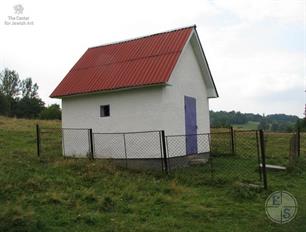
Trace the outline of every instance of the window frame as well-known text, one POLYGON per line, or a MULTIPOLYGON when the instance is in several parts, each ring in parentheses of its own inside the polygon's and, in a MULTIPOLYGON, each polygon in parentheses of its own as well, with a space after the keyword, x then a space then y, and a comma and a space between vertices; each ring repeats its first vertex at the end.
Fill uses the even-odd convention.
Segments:
POLYGON ((110 104, 106 104, 108 105, 100 105, 100 118, 110 117, 110 104), (102 113, 103 111, 103 115, 102 113))

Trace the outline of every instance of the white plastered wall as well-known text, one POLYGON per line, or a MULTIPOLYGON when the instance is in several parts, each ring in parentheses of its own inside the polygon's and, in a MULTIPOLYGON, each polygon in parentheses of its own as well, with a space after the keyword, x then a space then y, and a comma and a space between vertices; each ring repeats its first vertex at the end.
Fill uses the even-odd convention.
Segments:
MULTIPOLYGON (((160 86, 118 91, 100 94, 94 94, 70 97, 67 97, 62 100, 62 128, 92 128, 94 133, 98 132, 105 133, 128 132, 158 130, 165 130, 166 135, 185 135, 185 129, 184 95, 196 98, 198 133, 209 133, 210 129, 209 116, 209 110, 206 86, 197 59, 193 50, 192 42, 189 42, 185 47, 172 73, 169 81, 166 86, 160 86), (100 117, 100 105, 110 105, 110 117, 100 117)), ((129 150, 128 158, 158 158, 160 155, 159 136, 155 133, 147 135, 143 134, 129 135, 126 139, 127 145, 135 149, 129 150), (145 147, 144 151, 140 147, 145 147)), ((123 158, 123 138, 119 135, 114 136, 100 135, 94 135, 95 145, 95 149, 98 156, 104 157, 123 158)), ((66 132, 64 147, 66 155, 85 156, 84 151, 88 149, 88 140, 85 134, 78 135, 79 132, 66 132)), ((169 150, 175 150, 175 154, 185 154, 185 137, 179 137, 169 142, 169 150)), ((198 138, 198 150, 202 152, 209 152, 208 140, 208 136, 202 136, 198 138)))
MULTIPOLYGON (((167 88, 163 91, 165 92, 164 97, 165 101, 164 104, 172 107, 166 107, 168 110, 164 113, 169 120, 167 122, 166 133, 169 135, 185 135, 185 121, 184 100, 184 96, 194 97, 196 100, 197 122, 197 134, 205 134, 210 132, 209 110, 209 106, 206 85, 198 62, 193 49, 193 43, 195 40, 191 40, 185 47, 171 76, 167 88)), ((184 155, 186 150, 185 137, 168 137, 168 146, 170 154, 172 153, 180 155, 184 155)), ((209 152, 209 140, 208 135, 202 135, 197 137, 198 143, 198 152, 209 152)))
MULTIPOLYGON (((163 103, 163 86, 150 87, 125 91, 117 91, 101 94, 94 94, 83 96, 67 97, 62 100, 62 128, 92 128, 94 133, 107 133, 130 132, 161 130, 165 127, 167 119, 164 116, 165 107, 163 103), (100 117, 100 105, 110 105, 110 117, 100 117)), ((127 134, 125 138, 126 142, 128 158, 160 158, 160 142, 158 133, 153 132, 151 133, 127 134)), ((111 134, 107 135, 99 134, 94 134, 94 146, 97 156, 117 158, 125 158, 123 139, 123 135, 117 134, 111 134)), ((64 141, 65 155, 84 156, 84 152, 88 147, 88 139, 84 132, 81 136, 79 131, 69 130, 63 129, 67 132, 64 141)))
POLYGON ((185 123, 184 100, 184 96, 188 96, 196 98, 197 118, 197 122, 198 128, 197 133, 210 133, 209 111, 209 107, 206 86, 198 63, 191 44, 189 42, 184 49, 178 62, 169 80, 167 88, 164 89, 164 104, 168 106, 166 113, 165 111, 166 117, 170 119, 167 123, 167 129, 166 133, 172 135, 181 134, 185 134, 185 123))

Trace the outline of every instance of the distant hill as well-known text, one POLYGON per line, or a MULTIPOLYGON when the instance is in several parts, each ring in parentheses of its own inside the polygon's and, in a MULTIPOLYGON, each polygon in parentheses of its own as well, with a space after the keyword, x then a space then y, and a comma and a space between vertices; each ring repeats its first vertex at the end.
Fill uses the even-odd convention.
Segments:
POLYGON ((228 112, 224 111, 210 111, 210 119, 212 128, 221 128, 233 126, 233 127, 241 129, 261 129, 275 131, 293 131, 296 125, 300 118, 294 115, 278 114, 263 115, 251 113, 242 113, 238 111, 232 111, 228 112))

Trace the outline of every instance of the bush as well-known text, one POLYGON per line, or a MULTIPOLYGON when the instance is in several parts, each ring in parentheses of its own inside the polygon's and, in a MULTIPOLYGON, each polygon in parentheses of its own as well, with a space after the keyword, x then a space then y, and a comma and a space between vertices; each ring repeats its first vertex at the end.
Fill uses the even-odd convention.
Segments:
POLYGON ((9 102, 7 98, 0 92, 0 115, 7 115, 9 111, 9 102))
POLYGON ((57 104, 53 104, 51 105, 46 108, 44 108, 40 115, 40 119, 59 119, 60 121, 61 117, 61 110, 59 105, 57 104))
POLYGON ((16 108, 13 113, 18 117, 21 118, 37 118, 43 109, 44 107, 44 103, 41 99, 37 98, 33 98, 25 97, 17 101, 16 108))

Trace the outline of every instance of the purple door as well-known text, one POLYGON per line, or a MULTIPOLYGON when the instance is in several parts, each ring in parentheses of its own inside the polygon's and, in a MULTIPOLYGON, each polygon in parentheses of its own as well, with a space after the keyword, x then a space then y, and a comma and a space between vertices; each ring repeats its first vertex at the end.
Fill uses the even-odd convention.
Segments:
POLYGON ((196 99, 192 97, 185 96, 184 98, 185 110, 185 123, 186 143, 186 154, 197 154, 197 129, 196 110, 196 99))

